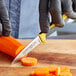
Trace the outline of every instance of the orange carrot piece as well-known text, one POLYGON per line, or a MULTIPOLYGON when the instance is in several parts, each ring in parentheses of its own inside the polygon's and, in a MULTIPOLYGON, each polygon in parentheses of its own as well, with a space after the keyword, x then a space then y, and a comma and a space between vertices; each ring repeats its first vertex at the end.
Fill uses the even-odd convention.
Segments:
POLYGON ((35 76, 49 76, 49 69, 46 67, 39 67, 41 68, 37 68, 34 70, 35 76))
POLYGON ((49 76, 56 76, 52 73, 49 73, 49 76))
POLYGON ((32 71, 30 76, 56 76, 52 73, 49 73, 49 68, 47 67, 38 67, 40 68, 36 68, 33 72, 32 71))
POLYGON ((35 76, 35 74, 33 70, 30 75, 31 76, 35 76))
POLYGON ((61 71, 60 68, 61 67, 57 67, 55 74, 55 76, 59 76, 61 71))
POLYGON ((32 66, 37 64, 37 59, 32 57, 23 57, 21 60, 22 64, 25 66, 32 66))
POLYGON ((4 36, 0 37, 0 51, 5 53, 11 56, 16 57, 19 53, 19 52, 23 51, 22 50, 25 46, 18 41, 14 38, 10 36, 9 37, 5 37, 4 36))
POLYGON ((49 69, 49 73, 52 73, 57 76, 60 74, 60 67, 56 66, 52 66, 48 67, 49 69))
POLYGON ((61 67, 57 66, 51 66, 49 67, 44 67, 36 68, 31 74, 31 76, 72 76, 72 73, 70 73, 70 68, 67 66, 59 66, 61 67))
POLYGON ((66 66, 60 66, 61 72, 70 72, 70 67, 66 66))
POLYGON ((57 67, 58 66, 52 66, 48 67, 49 69, 49 73, 51 73, 55 74, 57 67))
POLYGON ((72 73, 68 72, 62 72, 62 74, 61 72, 59 76, 72 76, 72 73))

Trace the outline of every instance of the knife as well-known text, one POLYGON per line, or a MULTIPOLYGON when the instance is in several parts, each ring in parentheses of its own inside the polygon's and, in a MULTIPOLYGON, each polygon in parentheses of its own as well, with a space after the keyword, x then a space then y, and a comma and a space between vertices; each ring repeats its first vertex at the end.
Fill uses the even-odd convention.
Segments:
MULTIPOLYGON (((13 64, 20 60, 22 57, 26 55, 30 52, 41 43, 41 41, 38 35, 34 40, 25 47, 14 59, 11 64, 13 64)), ((48 37, 50 35, 59 29, 59 27, 56 27, 55 24, 52 24, 50 27, 50 31, 48 32, 46 36, 48 37)), ((65 21, 65 22, 69 23, 74 21, 72 20, 68 21, 66 18, 65 21)))
MULTIPOLYGON (((18 61, 24 56, 28 54, 30 52, 37 46, 41 43, 41 41, 38 35, 34 40, 30 43, 17 55, 12 62, 12 64, 16 63, 18 61)), ((53 23, 53 25, 51 25, 50 29, 51 28, 49 32, 48 34, 47 32, 47 37, 51 34, 55 32, 55 31, 59 29, 59 27, 56 27, 53 23)))

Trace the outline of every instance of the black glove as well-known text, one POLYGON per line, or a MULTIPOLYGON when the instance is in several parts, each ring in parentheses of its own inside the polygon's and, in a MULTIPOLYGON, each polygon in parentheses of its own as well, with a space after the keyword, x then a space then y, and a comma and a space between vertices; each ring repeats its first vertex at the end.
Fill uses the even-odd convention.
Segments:
POLYGON ((49 21, 48 12, 48 8, 49 0, 40 0, 39 5, 39 19, 41 32, 46 33, 48 32, 49 28, 49 21))
POLYGON ((52 17, 52 23, 59 27, 63 27, 64 25, 64 21, 62 17, 62 13, 61 0, 48 0, 50 1, 49 10, 50 13, 52 17))
POLYGON ((9 36, 11 31, 11 25, 10 24, 8 15, 6 7, 3 0, 0 0, 0 23, 1 21, 0 28, 0 36, 4 35, 5 36, 9 36))
POLYGON ((50 12, 52 17, 52 23, 55 24, 57 25, 55 26, 62 27, 64 24, 64 19, 63 21, 62 17, 61 13, 62 15, 61 6, 61 1, 59 0, 40 0, 39 7, 39 14, 40 28, 42 33, 47 33, 49 30, 49 25, 50 25, 48 13, 50 12))
POLYGON ((62 10, 62 12, 68 16, 68 17, 72 19, 76 19, 76 11, 75 13, 76 7, 76 0, 61 0, 62 10))
POLYGON ((76 13, 74 12, 76 9, 76 0, 40 0, 39 7, 39 17, 41 32, 43 33, 47 33, 49 30, 49 24, 50 26, 49 22, 50 24, 48 15, 49 11, 52 17, 52 23, 54 24, 58 27, 63 27, 64 25, 64 21, 62 17, 62 13, 66 14, 69 18, 76 19, 76 13))
POLYGON ((76 0, 72 0, 73 4, 72 2, 73 9, 76 13, 76 0))

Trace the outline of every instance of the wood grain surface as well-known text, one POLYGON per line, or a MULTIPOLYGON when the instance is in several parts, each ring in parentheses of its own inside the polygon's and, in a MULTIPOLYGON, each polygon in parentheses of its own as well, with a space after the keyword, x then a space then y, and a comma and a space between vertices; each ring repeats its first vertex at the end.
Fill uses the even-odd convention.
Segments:
MULTIPOLYGON (((46 44, 41 43, 40 45, 36 47, 33 51, 28 54, 28 56, 35 57, 38 59, 38 64, 34 66, 29 67, 25 66, 24 66, 19 62, 15 64, 11 65, 11 63, 13 59, 13 57, 7 55, 1 52, 0 53, 0 76, 29 76, 30 74, 33 70, 34 69, 38 67, 45 67, 54 65, 63 66, 61 65, 70 66, 72 74, 74 75, 72 76, 76 76, 76 40, 53 40, 49 39, 46 44)), ((25 46, 29 44, 32 40, 30 39, 20 39, 19 41, 25 45, 25 46)))

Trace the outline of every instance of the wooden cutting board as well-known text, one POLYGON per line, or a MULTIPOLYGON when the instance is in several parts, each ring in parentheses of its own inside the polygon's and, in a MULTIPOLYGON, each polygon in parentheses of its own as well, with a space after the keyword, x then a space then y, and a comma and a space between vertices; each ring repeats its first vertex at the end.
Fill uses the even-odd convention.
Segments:
MULTIPOLYGON (((42 43, 31 52, 28 54, 28 56, 35 57, 38 59, 38 64, 34 66, 30 67, 25 66, 21 65, 21 63, 19 62, 15 64, 11 65, 11 63, 13 59, 13 57, 7 55, 1 52, 0 53, 0 76, 29 76, 30 74, 33 70, 34 69, 38 67, 44 67, 54 65, 63 66, 61 65, 69 66, 71 67, 71 71, 73 74, 73 76, 76 76, 76 40, 52 40, 51 39, 47 40, 47 43, 45 44, 42 43)), ((19 41, 25 45, 29 44, 32 40, 30 39, 20 39, 19 41)))

